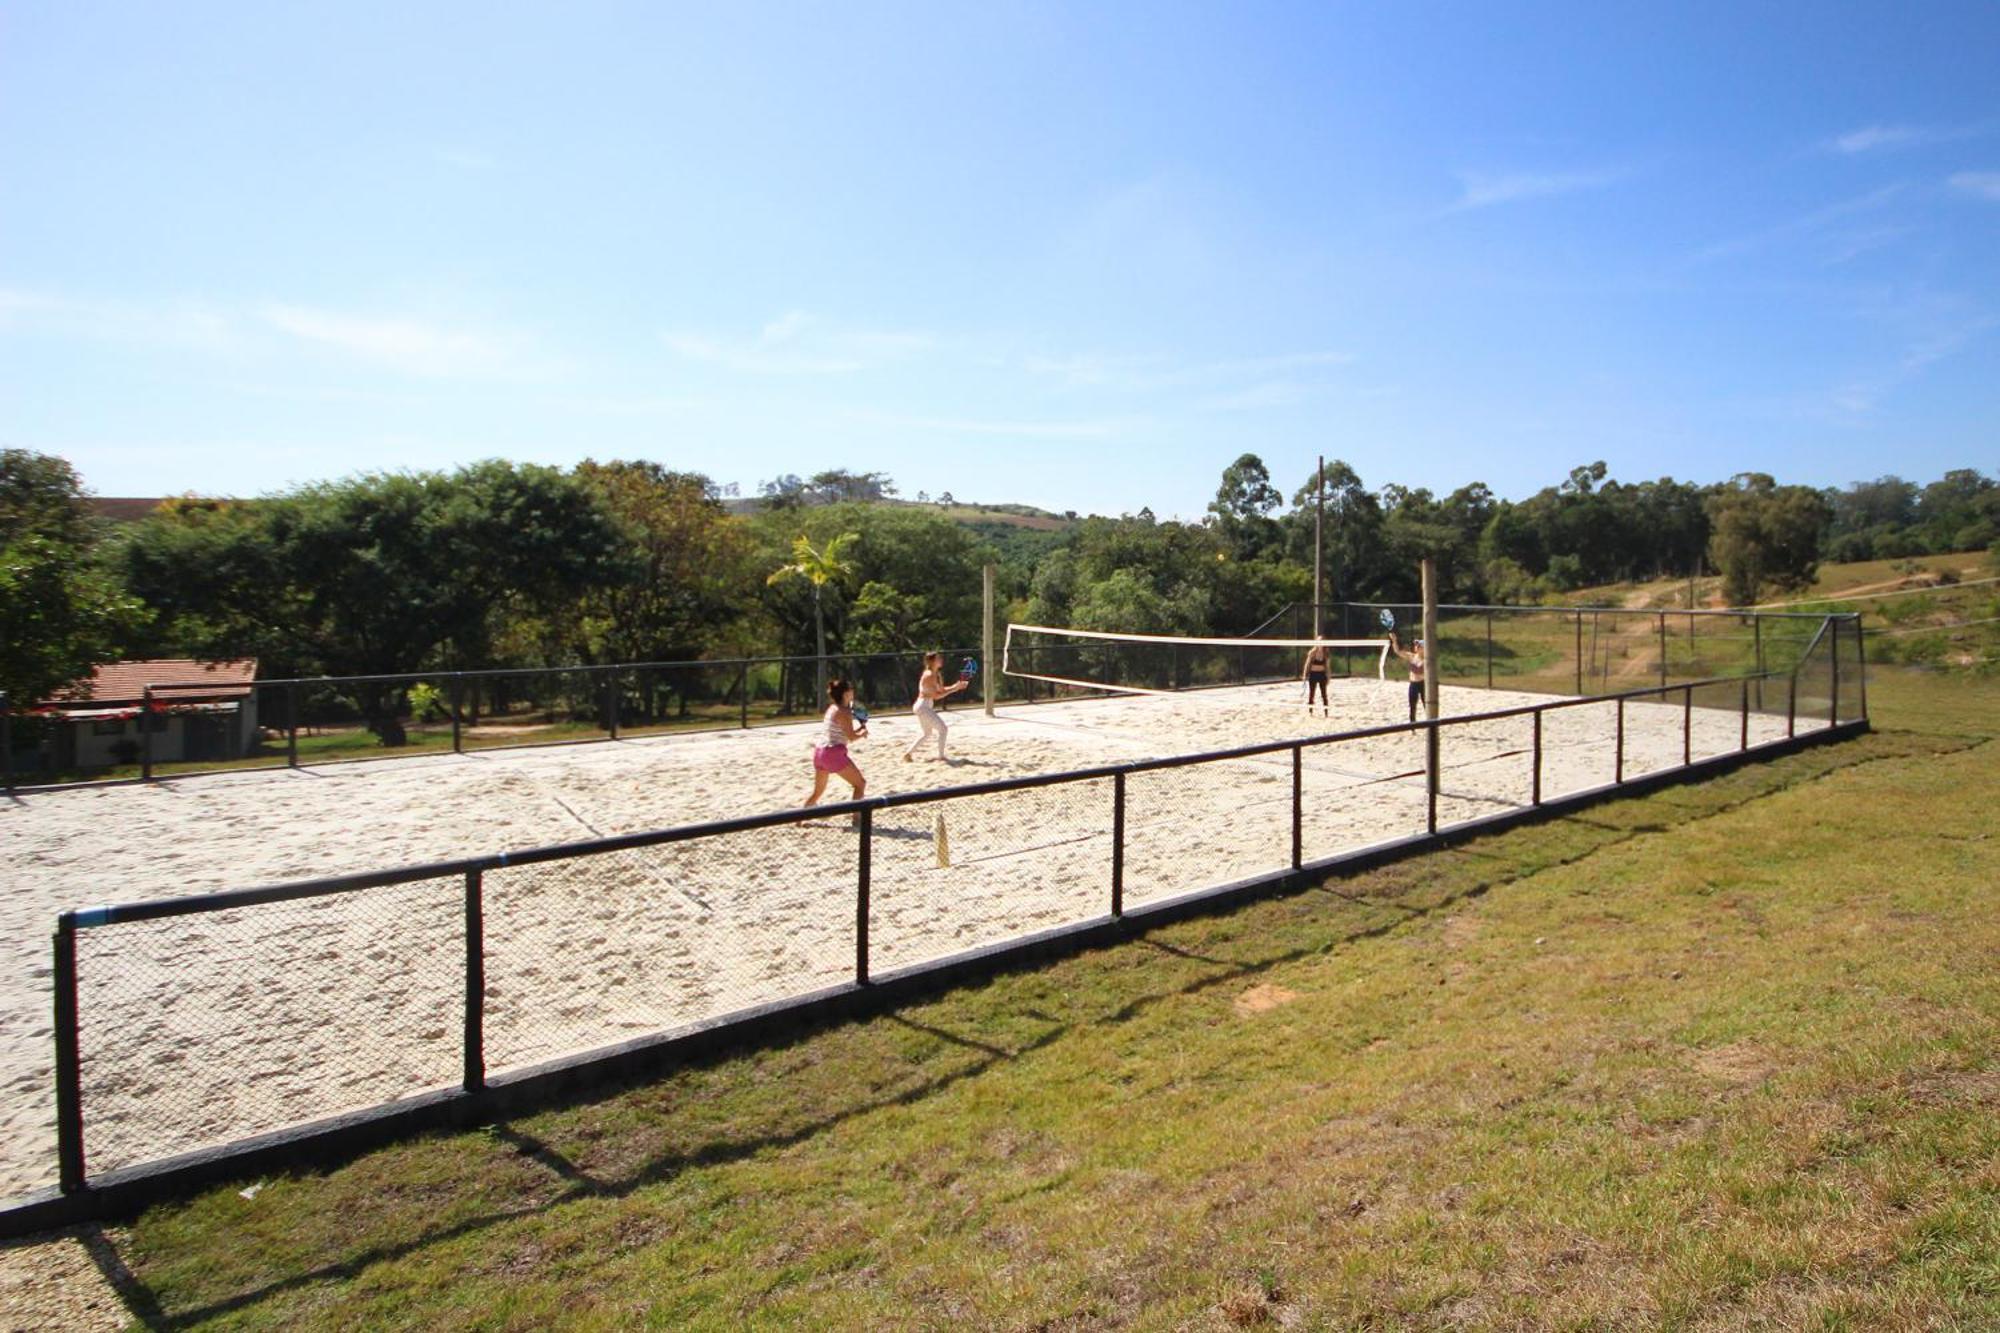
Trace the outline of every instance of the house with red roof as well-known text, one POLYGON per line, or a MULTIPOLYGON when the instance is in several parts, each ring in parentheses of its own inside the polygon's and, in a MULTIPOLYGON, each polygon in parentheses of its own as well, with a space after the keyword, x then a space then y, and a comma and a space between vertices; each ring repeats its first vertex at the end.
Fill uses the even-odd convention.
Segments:
POLYGON ((52 767, 59 770, 95 768, 137 762, 149 735, 153 763, 231 759, 251 754, 259 739, 255 686, 257 658, 225 660, 161 659, 105 663, 94 667, 91 675, 43 700, 30 711, 61 724, 53 730, 52 767))

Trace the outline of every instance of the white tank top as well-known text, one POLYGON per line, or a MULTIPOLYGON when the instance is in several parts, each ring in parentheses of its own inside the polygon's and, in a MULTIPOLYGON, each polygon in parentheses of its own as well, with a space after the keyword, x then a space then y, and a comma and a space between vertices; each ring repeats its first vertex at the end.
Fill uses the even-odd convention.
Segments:
POLYGON ((824 746, 844 746, 847 742, 847 734, 839 719, 840 708, 836 705, 829 705, 823 719, 823 734, 818 743, 824 746))

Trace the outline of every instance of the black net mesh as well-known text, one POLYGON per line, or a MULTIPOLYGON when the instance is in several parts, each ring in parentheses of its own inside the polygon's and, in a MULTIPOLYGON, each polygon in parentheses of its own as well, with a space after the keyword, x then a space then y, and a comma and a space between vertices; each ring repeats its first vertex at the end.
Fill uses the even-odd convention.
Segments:
POLYGON ((1217 761, 1130 774, 1127 779, 1124 886, 1127 905, 1135 905, 1290 867, 1292 759, 1288 751, 1236 760, 1217 761))
POLYGON ((817 990, 851 978, 854 944, 856 835, 841 816, 488 871, 485 876, 487 1064, 494 1071, 529 1065, 817 990))
POLYGON ((1442 826, 1501 813, 1530 805, 1532 793, 1533 716, 1521 715, 1445 725, 1439 729, 1439 781, 1438 822, 1442 826))
POLYGON ((79 1034, 86 1147, 92 1171, 113 1169, 226 1142, 457 1083, 463 1070, 463 881, 453 878, 83 930, 78 935, 79 1034))
POLYGON ((1100 915, 1110 910, 1114 781, 1106 778, 955 798, 878 811, 873 815, 870 909, 870 970, 888 971, 1100 915))
POLYGON ((1308 862, 1336 856, 1362 847, 1425 832, 1427 812, 1422 733, 1413 731, 1306 746, 1301 753, 1301 813, 1303 858, 1308 862))

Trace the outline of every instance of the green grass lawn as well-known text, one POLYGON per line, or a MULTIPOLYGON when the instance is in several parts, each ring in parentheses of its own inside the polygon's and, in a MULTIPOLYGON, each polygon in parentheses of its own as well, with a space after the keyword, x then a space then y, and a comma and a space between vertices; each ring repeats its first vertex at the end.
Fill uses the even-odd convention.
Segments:
POLYGON ((135 1313, 169 1327, 542 1328, 1970 1328, 2000 1325, 2000 849, 1991 794, 2000 787, 2000 682, 1878 672, 1875 735, 1501 835, 1136 940, 476 1133, 417 1140, 324 1172, 272 1180, 250 1201, 226 1187, 105 1234, 135 1313))

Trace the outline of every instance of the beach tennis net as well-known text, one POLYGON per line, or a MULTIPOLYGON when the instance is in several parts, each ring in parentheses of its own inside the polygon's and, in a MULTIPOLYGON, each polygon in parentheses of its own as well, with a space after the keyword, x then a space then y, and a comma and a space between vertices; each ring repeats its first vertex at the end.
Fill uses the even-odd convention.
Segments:
POLYGON ((1004 677, 1041 683, 1059 692, 1100 692, 1141 695, 1302 679, 1308 653, 1317 647, 1325 649, 1330 675, 1366 675, 1386 679, 1390 645, 1388 639, 1214 638, 1119 633, 1010 623, 1006 628, 1001 667, 1004 677))

